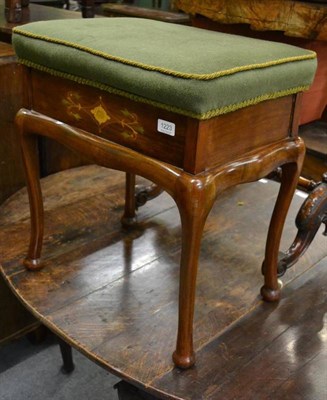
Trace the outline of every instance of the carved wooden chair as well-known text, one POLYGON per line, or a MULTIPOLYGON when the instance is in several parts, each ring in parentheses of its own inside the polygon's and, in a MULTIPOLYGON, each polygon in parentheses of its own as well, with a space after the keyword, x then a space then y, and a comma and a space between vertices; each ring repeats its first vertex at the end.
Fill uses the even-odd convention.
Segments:
POLYGON ((147 20, 118 18, 112 19, 57 21, 30 24, 14 29, 13 42, 19 59, 26 67, 26 78, 29 88, 29 105, 18 113, 16 120, 20 136, 30 201, 32 230, 29 250, 24 264, 31 270, 42 268, 41 254, 43 231, 43 206, 38 172, 37 139, 39 135, 49 137, 89 157, 92 162, 128 173, 125 218, 133 220, 135 211, 134 196, 134 174, 140 175, 156 183, 172 196, 180 212, 182 231, 182 244, 180 268, 179 322, 176 349, 172 358, 178 367, 187 368, 195 363, 192 332, 197 269, 202 233, 208 215, 216 198, 228 187, 260 179, 278 167, 282 169, 281 186, 269 228, 264 265, 264 284, 260 292, 266 301, 277 301, 280 296, 277 275, 278 252, 283 225, 298 180, 305 149, 302 141, 297 135, 297 129, 301 92, 311 84, 316 66, 315 53, 291 46, 201 30, 195 28, 147 20))

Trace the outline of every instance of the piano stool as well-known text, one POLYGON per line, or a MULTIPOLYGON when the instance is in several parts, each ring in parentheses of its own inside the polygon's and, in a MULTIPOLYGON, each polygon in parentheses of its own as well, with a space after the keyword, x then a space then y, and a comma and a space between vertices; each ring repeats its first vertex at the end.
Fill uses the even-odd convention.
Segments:
POLYGON ((13 42, 19 60, 26 68, 26 79, 29 84, 29 106, 18 113, 16 122, 21 142, 31 209, 31 234, 29 251, 24 262, 28 269, 37 270, 43 267, 41 255, 44 226, 43 204, 38 171, 37 143, 39 135, 49 137, 87 157, 94 163, 128 173, 124 224, 135 224, 134 175, 144 176, 169 193, 176 203, 180 214, 182 229, 182 248, 180 265, 179 320, 176 349, 173 355, 174 364, 181 368, 189 368, 196 362, 193 347, 193 320, 198 260, 203 229, 208 215, 217 197, 226 189, 239 184, 259 180, 278 168, 282 169, 281 185, 269 228, 263 266, 264 278, 261 294, 266 301, 276 301, 281 297, 277 277, 278 252, 284 221, 298 181, 305 151, 303 142, 297 135, 301 94, 312 82, 316 66, 316 53, 292 46, 203 30, 191 27, 140 19, 118 18, 105 18, 92 20, 71 20, 31 23, 14 29, 13 42))

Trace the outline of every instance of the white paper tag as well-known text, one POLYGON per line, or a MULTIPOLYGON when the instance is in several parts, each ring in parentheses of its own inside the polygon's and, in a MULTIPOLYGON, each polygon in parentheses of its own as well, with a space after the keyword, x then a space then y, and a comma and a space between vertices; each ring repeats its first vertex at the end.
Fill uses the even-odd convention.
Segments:
POLYGON ((172 136, 175 136, 175 124, 171 122, 160 119, 158 119, 157 126, 158 133, 159 132, 172 136))

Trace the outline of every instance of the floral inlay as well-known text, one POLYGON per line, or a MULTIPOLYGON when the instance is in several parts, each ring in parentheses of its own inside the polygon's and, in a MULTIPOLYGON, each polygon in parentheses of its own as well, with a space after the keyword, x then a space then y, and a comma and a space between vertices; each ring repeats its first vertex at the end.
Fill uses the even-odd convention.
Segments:
POLYGON ((125 138, 135 140, 138 134, 144 134, 144 129, 139 123, 137 114, 133 113, 126 109, 117 110, 116 108, 109 110, 107 105, 100 96, 96 102, 91 104, 83 99, 78 92, 68 92, 66 96, 62 101, 66 108, 67 114, 77 121, 81 120, 90 119, 97 124, 99 134, 106 132, 107 133, 111 133, 107 126, 112 126, 113 130, 115 124, 115 132, 117 132, 117 127, 120 134, 125 138))
POLYGON ((94 116, 94 117, 98 122, 99 124, 103 124, 107 122, 107 121, 111 119, 104 108, 100 105, 91 110, 91 112, 94 116))

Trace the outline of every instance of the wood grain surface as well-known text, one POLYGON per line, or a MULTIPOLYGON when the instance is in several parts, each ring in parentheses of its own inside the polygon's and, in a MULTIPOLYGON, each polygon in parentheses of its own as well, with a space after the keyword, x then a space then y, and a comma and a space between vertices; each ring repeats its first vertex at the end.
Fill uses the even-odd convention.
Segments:
POLYGON ((24 175, 19 146, 13 123, 15 115, 19 108, 26 106, 26 100, 24 97, 22 67, 18 65, 12 47, 8 44, 0 42, 0 135, 0 203, 23 186, 25 182, 24 175))
POLYGON ((252 29, 261 31, 270 30, 283 31, 286 36, 291 36, 311 39, 312 40, 327 40, 327 25, 326 21, 327 13, 327 4, 312 3, 290 0, 251 0, 247 1, 239 0, 235 1, 221 0, 205 0, 200 2, 196 0, 176 0, 175 5, 178 9, 194 15, 199 14, 218 22, 230 24, 250 24, 252 29))
POLYGON ((163 10, 150 8, 145 8, 137 6, 126 4, 112 4, 111 3, 102 5, 102 11, 105 16, 112 17, 134 17, 152 19, 170 23, 185 24, 190 24, 190 17, 186 14, 163 10))
POLYGON ((320 121, 316 121, 315 123, 307 125, 301 127, 300 134, 304 141, 306 145, 307 151, 303 167, 302 175, 320 182, 323 173, 327 171, 327 122, 320 121))
POLYGON ((10 42, 12 30, 15 26, 31 22, 40 21, 52 20, 57 19, 65 19, 69 18, 73 19, 77 18, 81 18, 81 13, 79 13, 58 8, 50 7, 37 4, 31 4, 27 7, 22 7, 22 14, 21 21, 15 23, 7 21, 4 11, 5 5, 5 0, 0 0, 0 40, 10 42))
MULTIPOLYGON (((19 108, 24 107, 22 68, 17 63, 13 48, 9 44, 0 42, 0 204, 7 198, 25 185, 25 182, 19 146, 14 128, 13 122, 15 115, 19 108)), ((37 324, 35 320, 22 306, 12 294, 0 276, 0 311, 3 321, 0 325, 0 343, 25 333, 37 324)))
MULTIPOLYGON (((261 266, 268 223, 278 188, 278 183, 262 181, 233 188, 222 195, 210 214, 205 229, 200 258, 195 315, 195 348, 197 352, 197 366, 182 372, 173 368, 171 353, 174 348, 177 325, 179 256, 180 252, 180 224, 177 210, 170 198, 163 194, 140 209, 136 226, 127 230, 121 227, 120 220, 124 206, 124 174, 93 166, 88 166, 56 174, 43 180, 46 213, 45 256, 45 269, 37 272, 26 271, 21 262, 27 251, 29 232, 28 202, 25 190, 18 192, 1 207, 0 222, 1 272, 22 302, 39 319, 68 342, 108 370, 161 398, 182 399, 217 399, 218 395, 230 400, 238 393, 243 395, 237 398, 263 398, 250 395, 271 390, 292 393, 295 376, 307 373, 298 366, 291 376, 292 357, 302 357, 301 365, 309 370, 306 359, 316 371, 324 361, 319 351, 326 348, 326 340, 322 338, 311 358, 306 353, 306 338, 315 340, 314 332, 321 328, 324 303, 326 276, 322 271, 326 264, 326 240, 320 234, 300 262, 283 277, 284 288, 282 301, 277 305, 263 304, 258 295, 262 281, 261 266), (284 342, 293 343, 296 337, 300 341, 297 349, 290 350, 284 342), (252 382, 255 371, 269 384, 263 388, 259 378, 252 382), (298 331, 306 335, 303 339, 297 336, 298 331)), ((296 194, 284 233, 282 248, 287 248, 295 234, 294 217, 303 199, 296 194)))

